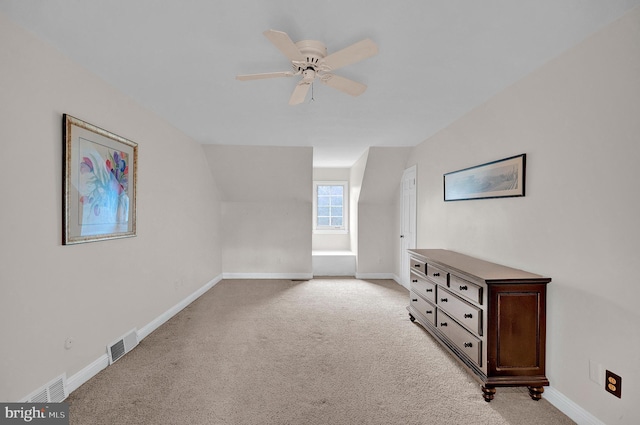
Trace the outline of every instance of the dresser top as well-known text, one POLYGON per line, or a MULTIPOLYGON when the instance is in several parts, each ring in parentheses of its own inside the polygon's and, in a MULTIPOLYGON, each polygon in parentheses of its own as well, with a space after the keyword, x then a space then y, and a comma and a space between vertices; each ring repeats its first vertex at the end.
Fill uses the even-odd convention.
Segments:
POLYGON ((408 251, 415 256, 422 257, 426 262, 453 270, 461 274, 480 279, 487 283, 514 282, 548 283, 552 279, 540 275, 501 265, 482 260, 452 251, 441 249, 411 249, 408 251))

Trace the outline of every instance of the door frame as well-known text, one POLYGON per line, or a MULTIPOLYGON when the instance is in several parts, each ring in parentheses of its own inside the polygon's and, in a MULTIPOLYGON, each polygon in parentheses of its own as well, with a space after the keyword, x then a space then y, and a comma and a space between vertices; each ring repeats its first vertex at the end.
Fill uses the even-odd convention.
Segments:
POLYGON ((409 279, 408 255, 407 250, 416 248, 417 240, 417 165, 414 165, 404 170, 401 181, 400 188, 400 218, 399 222, 400 226, 400 250, 399 254, 400 258, 400 283, 408 289, 410 284, 409 279), (409 224, 409 229, 413 229, 413 233, 405 234, 406 225, 405 220, 407 216, 405 210, 406 206, 405 199, 406 194, 405 187, 405 181, 411 178, 413 179, 410 189, 409 196, 413 196, 413 202, 409 201, 409 224))

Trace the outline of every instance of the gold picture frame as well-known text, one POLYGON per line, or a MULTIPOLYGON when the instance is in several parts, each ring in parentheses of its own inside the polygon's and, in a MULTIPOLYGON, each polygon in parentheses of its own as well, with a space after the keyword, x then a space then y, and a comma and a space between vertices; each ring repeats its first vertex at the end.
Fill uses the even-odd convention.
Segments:
POLYGON ((136 143, 64 113, 63 120, 63 244, 66 245, 136 236, 136 198, 138 147, 136 143))

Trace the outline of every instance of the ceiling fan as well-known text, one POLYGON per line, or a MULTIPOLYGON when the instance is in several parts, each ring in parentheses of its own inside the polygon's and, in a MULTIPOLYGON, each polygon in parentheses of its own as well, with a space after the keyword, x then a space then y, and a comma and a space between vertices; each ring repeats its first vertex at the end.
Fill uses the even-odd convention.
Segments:
POLYGON ((291 62, 293 71, 287 71, 245 75, 239 75, 235 78, 241 81, 284 77, 302 76, 302 80, 297 84, 289 101, 290 106, 303 103, 311 85, 317 77, 320 82, 353 96, 358 96, 366 90, 367 86, 361 83, 337 75, 332 72, 347 65, 361 61, 378 53, 377 45, 369 39, 365 39, 341 50, 327 56, 327 47, 321 41, 305 40, 294 43, 285 32, 274 30, 268 30, 263 33, 291 62))

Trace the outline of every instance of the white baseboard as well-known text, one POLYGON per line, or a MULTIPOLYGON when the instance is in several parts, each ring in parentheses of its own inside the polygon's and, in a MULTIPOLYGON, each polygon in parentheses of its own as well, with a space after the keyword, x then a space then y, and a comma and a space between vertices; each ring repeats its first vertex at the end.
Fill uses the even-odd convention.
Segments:
POLYGON ((386 279, 384 280, 390 279, 395 280, 395 275, 392 273, 356 273, 356 278, 359 279, 386 279))
POLYGON ((553 387, 549 386, 544 389, 543 398, 553 405, 559 410, 579 425, 605 425, 605 424, 583 408, 568 398, 553 387))
POLYGON ((401 279, 400 277, 395 274, 393 274, 393 280, 400 285, 406 288, 406 289, 410 289, 408 288, 407 288, 402 284, 401 279))
POLYGON ((275 279, 298 280, 310 280, 314 277, 312 273, 223 273, 223 279, 275 279))
MULTIPOLYGON (((137 331, 138 341, 140 341, 153 332, 172 317, 194 301, 222 280, 222 275, 219 275, 172 307, 152 321, 137 331)), ((74 391, 93 377, 102 370, 109 366, 109 358, 106 353, 66 380, 67 395, 74 391)))
POLYGON ((107 354, 104 354, 97 359, 93 362, 75 374, 68 378, 66 382, 67 388, 67 393, 70 394, 97 374, 104 369, 109 366, 109 358, 107 354))
POLYGON ((222 275, 218 275, 218 276, 187 297, 145 326, 138 330, 138 341, 140 341, 146 337, 172 317, 194 301, 222 280, 222 275))

